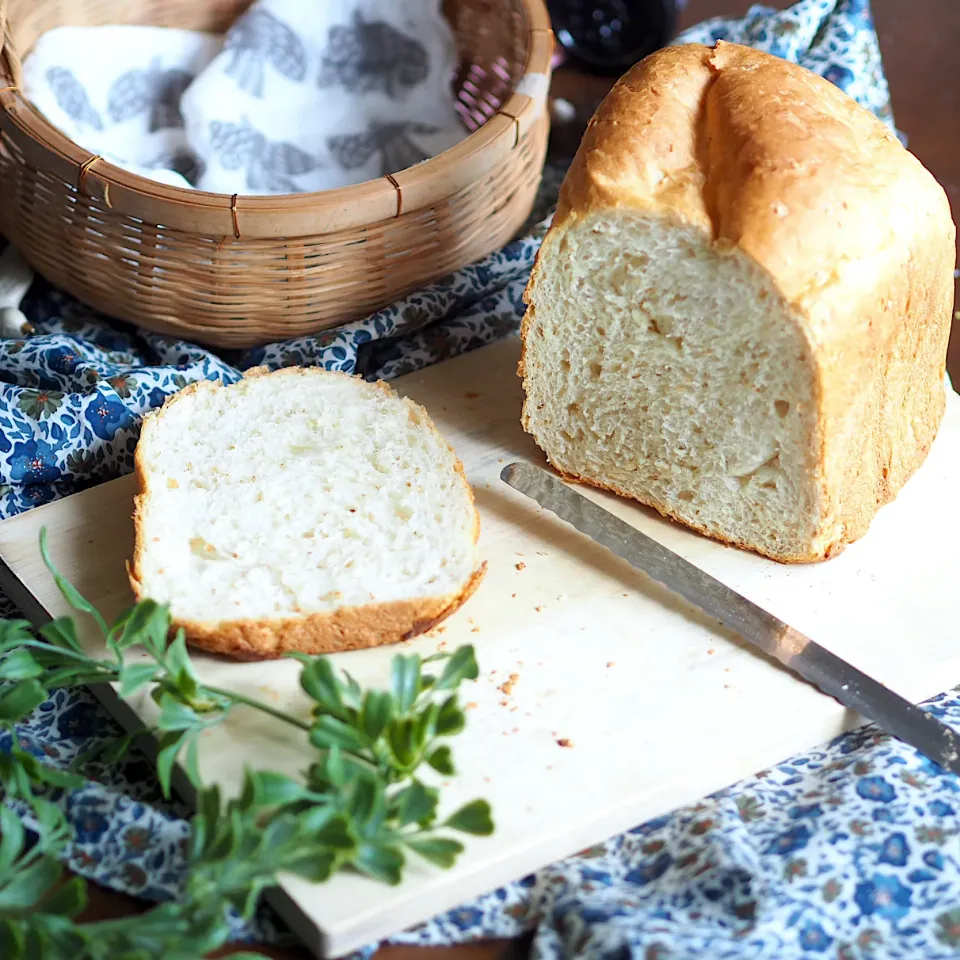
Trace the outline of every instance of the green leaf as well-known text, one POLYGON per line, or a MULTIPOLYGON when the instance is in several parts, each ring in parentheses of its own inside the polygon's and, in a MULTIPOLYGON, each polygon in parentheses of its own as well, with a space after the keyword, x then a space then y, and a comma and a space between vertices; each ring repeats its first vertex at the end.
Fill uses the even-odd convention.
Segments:
POLYGON ((478 799, 462 807, 447 819, 444 825, 461 832, 477 836, 490 836, 494 831, 494 824, 492 818, 490 806, 487 801, 478 799))
POLYGON ((425 828, 432 824, 436 816, 436 810, 439 799, 439 793, 436 789, 427 787, 418 780, 414 779, 411 783, 392 798, 391 806, 399 826, 405 826, 415 823, 425 828))
POLYGON ((291 778, 274 772, 262 771, 254 774, 256 786, 258 804, 264 807, 270 807, 288 804, 303 799, 308 792, 304 786, 291 778))
POLYGON ((44 678, 44 684, 50 690, 61 687, 72 688, 114 682, 118 677, 118 671, 105 671, 95 665, 88 668, 82 665, 77 666, 71 665, 48 673, 44 678))
POLYGON ((62 871, 60 865, 52 857, 44 856, 26 869, 18 871, 0 890, 0 912, 9 911, 27 910, 35 906, 54 886, 58 881, 62 871))
POLYGON ((421 667, 420 658, 414 654, 407 656, 398 653, 392 660, 392 689, 396 704, 397 713, 402 714, 409 712, 421 691, 421 667))
POLYGON ((388 729, 388 740, 391 751, 398 765, 404 769, 412 767, 417 759, 417 754, 414 739, 414 722, 409 719, 394 721, 388 729))
POLYGON ((31 679, 20 682, 15 686, 0 695, 0 721, 18 722, 30 714, 39 706, 46 701, 48 695, 46 689, 35 679, 31 679))
POLYGON ((328 850, 317 849, 301 859, 285 865, 285 869, 315 884, 325 882, 330 879, 342 859, 328 850))
POLYGON ((123 615, 122 626, 115 639, 111 638, 111 645, 118 651, 123 651, 142 644, 154 657, 159 659, 165 651, 171 623, 169 609, 150 599, 146 599, 138 603, 123 615))
POLYGON ((401 850, 393 846, 385 845, 376 845, 368 843, 362 846, 352 862, 357 869, 371 878, 393 885, 399 884, 402 878, 402 871, 405 860, 401 850))
POLYGON ((86 883, 81 877, 74 877, 60 887, 44 900, 42 907, 44 914, 73 918, 80 914, 85 908, 88 901, 86 883))
POLYGON ((332 804, 340 798, 330 795, 323 799, 316 799, 312 806, 298 814, 301 829, 306 835, 323 829, 333 816, 338 816, 332 804))
POLYGON ((326 657, 306 658, 296 657, 305 664, 300 677, 300 684, 304 691, 327 712, 337 717, 344 715, 341 685, 338 681, 330 661, 326 657))
POLYGON ((121 612, 113 623, 107 636, 107 640, 108 644, 115 643, 125 628, 127 623, 138 605, 134 604, 121 612))
POLYGON ((49 643, 56 647, 83 655, 86 659, 86 653, 77 636, 75 620, 68 617, 58 618, 42 627, 39 631, 40 636, 49 643))
POLYGON ((466 715, 459 706, 457 696, 454 694, 445 701, 440 708, 436 726, 436 733, 440 736, 452 736, 462 732, 466 725, 466 715))
POLYGON ((202 788, 203 782, 199 768, 198 743, 197 735, 194 733, 184 736, 185 744, 185 748, 183 752, 183 767, 192 786, 197 789, 202 788))
POLYGON ((466 645, 459 648, 455 651, 447 662, 443 671, 436 685, 437 690, 453 690, 464 680, 475 680, 480 675, 473 645, 466 645))
MULTIPOLYGON (((219 823, 222 806, 220 790, 218 786, 214 785, 199 791, 197 801, 197 812, 191 821, 191 847, 197 857, 207 850, 207 846, 219 823)), ((246 791, 247 776, 245 776, 245 787, 246 791)))
POLYGON ((324 762, 324 773, 329 783, 338 788, 345 786, 348 780, 347 770, 344 764, 341 749, 335 745, 328 752, 324 762))
POLYGON ((360 708, 363 692, 359 684, 353 676, 347 671, 343 669, 342 674, 344 680, 343 697, 344 703, 356 709, 360 708))
POLYGON ((61 593, 73 609, 90 615, 96 622, 105 638, 109 633, 109 628, 98 610, 87 600, 78 591, 54 566, 49 554, 46 538, 46 527, 42 527, 40 534, 40 551, 44 564, 53 577, 56 584, 61 593))
POLYGON ((328 820, 316 835, 316 840, 324 846, 340 853, 348 853, 356 849, 357 841, 350 827, 349 821, 344 816, 334 816, 328 820))
POLYGON ((198 730, 213 725, 219 718, 211 718, 207 715, 201 716, 190 706, 177 699, 172 692, 164 689, 159 700, 161 710, 157 723, 157 728, 164 731, 175 730, 198 730))
POLYGON ((40 841, 47 852, 73 841, 73 830, 68 824, 63 810, 53 803, 37 798, 33 803, 33 812, 37 822, 40 841))
POLYGON ((130 697, 145 686, 153 681, 159 669, 156 663, 126 664, 120 669, 119 678, 119 696, 123 698, 130 697))
POLYGON ((369 691, 364 695, 359 719, 361 727, 371 742, 377 741, 393 718, 394 699, 387 693, 379 691, 369 691))
POLYGON ((421 754, 429 742, 434 739, 441 707, 435 702, 431 702, 415 716, 413 736, 416 753, 421 754))
POLYGON ((8 807, 0 804, 0 882, 22 851, 25 838, 25 832, 19 817, 8 807))
POLYGON ((184 741, 190 734, 177 731, 164 733, 158 740, 159 747, 156 764, 158 778, 164 798, 169 798, 171 791, 171 780, 173 767, 184 741))
POLYGON ((200 795, 198 801, 198 811, 211 826, 215 825, 219 819, 222 809, 222 801, 220 789, 218 785, 214 784, 205 788, 200 795))
POLYGON ((424 858, 442 868, 449 869, 454 865, 458 856, 463 852, 464 848, 462 844, 455 840, 441 837, 429 837, 425 838, 411 838, 406 841, 408 847, 424 858))
POLYGON ((69 771, 59 769, 42 763, 37 764, 36 779, 60 789, 74 789, 83 785, 85 779, 69 771))
POLYGON ((368 824, 373 817, 378 801, 378 788, 382 799, 383 787, 372 777, 359 778, 353 783, 347 798, 347 811, 356 822, 362 826, 368 824))
POLYGON ((456 772, 452 757, 452 752, 449 746, 443 745, 436 748, 427 758, 427 762, 431 767, 444 776, 453 776, 456 772))
POLYGON ((348 724, 330 715, 323 715, 316 720, 310 732, 310 741, 316 747, 323 749, 329 749, 335 746, 347 751, 362 751, 368 747, 368 742, 364 734, 348 724))
POLYGON ((0 662, 0 681, 16 681, 35 678, 42 676, 45 669, 37 662, 29 651, 24 649, 10 651, 0 662))
POLYGON ((22 923, 13 920, 0 918, 0 956, 6 960, 27 960, 26 953, 26 942, 22 923))
POLYGON ((8 752, 0 752, 0 786, 10 799, 24 799, 29 800, 33 794, 31 776, 37 766, 36 760, 18 748, 14 747, 8 752))
POLYGON ((197 693, 198 685, 190 658, 187 652, 184 632, 181 629, 167 649, 164 662, 170 678, 177 688, 182 698, 188 700, 194 697, 197 693))
POLYGON ((285 814, 280 814, 267 822, 263 832, 262 846, 269 854, 286 849, 298 836, 298 822, 295 817, 285 814))

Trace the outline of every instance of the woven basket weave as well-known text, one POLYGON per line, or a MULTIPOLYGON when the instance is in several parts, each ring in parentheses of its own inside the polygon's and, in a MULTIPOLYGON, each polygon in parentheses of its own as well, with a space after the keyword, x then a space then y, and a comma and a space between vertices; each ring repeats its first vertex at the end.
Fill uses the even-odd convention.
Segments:
POLYGON ((457 38, 460 65, 454 82, 461 117, 471 134, 458 146, 397 175, 333 191, 277 197, 233 197, 172 187, 139 177, 89 154, 54 128, 20 94, 21 58, 46 30, 65 25, 144 24, 222 32, 251 0, 0 0, 3 47, 0 57, 0 228, 42 276, 108 315, 156 331, 219 347, 241 348, 313 333, 360 318, 508 243, 530 213, 545 159, 549 120, 545 102, 554 39, 543 0, 445 0, 445 12, 457 38))

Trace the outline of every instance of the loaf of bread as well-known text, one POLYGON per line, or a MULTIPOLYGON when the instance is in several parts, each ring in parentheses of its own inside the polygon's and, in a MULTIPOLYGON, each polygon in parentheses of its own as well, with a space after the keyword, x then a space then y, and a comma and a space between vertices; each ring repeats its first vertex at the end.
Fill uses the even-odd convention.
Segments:
POLYGON ((890 130, 831 83, 798 66, 735 44, 667 48, 640 63, 617 84, 594 116, 562 189, 559 207, 528 286, 520 371, 525 391, 523 424, 561 474, 623 494, 712 537, 786 563, 830 558, 865 533, 880 507, 892 499, 926 458, 945 406, 945 361, 953 298, 955 230, 944 191, 890 130))
POLYGON ((461 465, 423 409, 386 386, 319 370, 289 369, 269 374, 257 370, 232 386, 201 382, 187 387, 145 420, 135 458, 140 491, 135 504, 136 543, 130 576, 135 595, 169 605, 173 620, 193 645, 240 659, 268 659, 293 651, 322 654, 395 642, 423 632, 458 608, 475 589, 484 571, 478 555, 479 518, 461 465))

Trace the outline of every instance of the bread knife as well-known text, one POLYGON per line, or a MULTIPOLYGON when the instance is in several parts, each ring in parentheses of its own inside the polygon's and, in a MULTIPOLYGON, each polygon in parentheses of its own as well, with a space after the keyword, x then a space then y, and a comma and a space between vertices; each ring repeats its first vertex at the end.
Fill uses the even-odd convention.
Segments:
POLYGON ((870 677, 689 562, 599 506, 545 470, 528 463, 512 463, 503 469, 500 479, 729 628, 800 677, 950 771, 960 774, 960 735, 934 717, 870 677))

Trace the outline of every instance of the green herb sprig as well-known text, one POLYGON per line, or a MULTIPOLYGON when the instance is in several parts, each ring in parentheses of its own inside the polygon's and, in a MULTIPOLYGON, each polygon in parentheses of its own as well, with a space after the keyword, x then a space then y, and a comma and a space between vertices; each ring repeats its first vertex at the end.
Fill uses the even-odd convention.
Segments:
MULTIPOLYGON (((0 936, 0 957, 23 960, 144 960, 198 957, 227 943, 229 909, 249 920, 261 895, 284 872, 322 883, 341 869, 354 869, 380 882, 399 884, 410 852, 443 868, 451 867, 464 848, 449 832, 485 837, 494 831, 489 804, 479 799, 439 820, 440 791, 421 777, 423 770, 450 777, 456 772, 448 740, 462 731, 467 721, 457 693, 462 683, 479 675, 472 646, 436 656, 396 655, 389 690, 364 690, 348 672, 336 672, 327 658, 294 655, 301 665, 300 685, 313 704, 309 719, 289 714, 254 698, 201 682, 191 661, 182 629, 172 639, 170 609, 147 599, 135 604, 112 625, 54 568, 42 530, 40 554, 72 609, 93 619, 104 637, 109 658, 91 658, 80 643, 74 618, 59 618, 35 633, 26 621, 0 621, 0 729, 11 735, 11 748, 0 754, 0 936), (78 771, 92 757, 88 754, 70 771, 42 764, 18 744, 15 727, 58 688, 114 683, 124 698, 146 689, 160 709, 153 733, 158 740, 157 775, 166 796, 178 761, 197 793, 197 812, 192 819, 186 882, 180 898, 133 918, 89 925, 76 922, 86 903, 86 884, 79 877, 63 883, 60 862, 73 840, 72 828, 55 801, 58 792, 84 783, 78 771), (216 786, 203 782, 198 753, 199 734, 223 722, 237 706, 257 710, 298 729, 309 761, 300 780, 270 771, 246 770, 240 795, 225 802, 216 786), (36 837, 31 845, 13 805, 28 814, 36 837), (131 660, 127 654, 136 647, 148 657, 131 660)), ((135 734, 108 744, 100 759, 115 762, 131 747, 135 734)))

